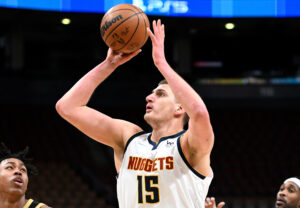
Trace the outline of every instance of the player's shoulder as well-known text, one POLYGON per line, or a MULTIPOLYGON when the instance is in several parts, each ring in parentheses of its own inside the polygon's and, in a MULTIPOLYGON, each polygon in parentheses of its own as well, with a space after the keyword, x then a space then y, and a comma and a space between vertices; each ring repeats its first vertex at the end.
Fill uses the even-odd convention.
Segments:
POLYGON ((125 135, 123 136, 127 137, 131 137, 129 136, 139 132, 143 131, 142 128, 135 124, 131 122, 125 120, 117 119, 116 119, 119 123, 125 130, 125 135))
POLYGON ((150 133, 145 132, 145 131, 142 130, 138 132, 133 133, 135 134, 129 135, 131 136, 127 139, 127 143, 129 143, 134 140, 136 141, 147 140, 149 136, 150 133))
POLYGON ((134 135, 138 133, 143 131, 143 129, 137 125, 131 122, 124 120, 119 119, 115 119, 118 123, 119 121, 119 126, 123 128, 121 129, 122 133, 123 143, 126 144, 129 139, 134 135))

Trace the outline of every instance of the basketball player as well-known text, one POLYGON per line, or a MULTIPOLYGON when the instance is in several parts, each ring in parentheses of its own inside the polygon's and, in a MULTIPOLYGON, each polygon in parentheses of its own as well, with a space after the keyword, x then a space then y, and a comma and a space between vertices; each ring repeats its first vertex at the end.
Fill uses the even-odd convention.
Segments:
MULTIPOLYGON (((281 186, 277 194, 275 205, 275 208, 300 208, 300 182, 299 178, 293 177, 285 180, 281 186)), ((205 208, 216 208, 216 205, 215 200, 212 196, 211 198, 207 197, 206 199, 206 203, 205 208)), ((224 204, 226 203, 222 202, 218 204, 217 208, 222 208, 224 204), (219 204, 224 203, 222 206, 219 204)))
POLYGON ((299 178, 293 177, 285 180, 283 184, 281 186, 277 194, 275 205, 276 208, 300 208, 300 182, 299 178))
POLYGON ((146 98, 146 112, 144 116, 145 120, 152 128, 152 132, 144 133, 140 127, 130 122, 110 117, 87 106, 88 101, 96 88, 119 66, 137 55, 141 50, 136 51, 131 54, 118 54, 109 49, 106 59, 80 79, 56 104, 56 109, 61 116, 84 133, 95 140, 110 146, 114 149, 115 166, 118 173, 117 186, 119 208, 171 207, 176 208, 204 208, 205 200, 213 175, 210 165, 210 155, 214 141, 214 135, 207 109, 203 101, 197 93, 170 67, 165 58, 164 49, 164 40, 165 36, 164 25, 159 21, 153 21, 153 33, 148 27, 148 33, 152 42, 154 64, 164 77, 166 81, 160 83, 146 98), (189 116, 188 129, 184 130, 184 123, 188 120, 186 114, 189 116))
POLYGON ((25 194, 27 189, 28 181, 28 176, 32 174, 36 174, 36 168, 29 163, 29 159, 25 157, 28 151, 28 147, 21 152, 17 153, 13 153, 2 143, 0 147, 0 207, 3 208, 50 208, 46 205, 38 202, 31 199, 26 199, 25 194))

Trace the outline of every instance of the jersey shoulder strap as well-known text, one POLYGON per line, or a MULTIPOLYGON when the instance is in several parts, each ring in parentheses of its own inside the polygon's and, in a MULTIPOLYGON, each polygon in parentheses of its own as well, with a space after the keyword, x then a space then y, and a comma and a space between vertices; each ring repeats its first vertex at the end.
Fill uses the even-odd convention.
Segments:
POLYGON ((29 199, 26 204, 25 204, 23 208, 39 208, 45 205, 44 203, 41 203, 32 199, 29 199))

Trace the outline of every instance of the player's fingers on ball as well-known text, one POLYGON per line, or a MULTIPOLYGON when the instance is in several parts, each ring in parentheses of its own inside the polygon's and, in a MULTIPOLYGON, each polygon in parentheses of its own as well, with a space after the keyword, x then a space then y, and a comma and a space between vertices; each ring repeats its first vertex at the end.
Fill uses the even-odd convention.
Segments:
POLYGON ((150 38, 153 39, 154 35, 149 27, 147 28, 147 32, 150 38))
POLYGON ((143 50, 139 49, 134 52, 136 56, 138 54, 143 50))
POLYGON ((148 33, 152 33, 151 29, 149 28, 151 27, 147 27, 146 29, 148 33))
POLYGON ((130 54, 128 55, 130 56, 134 56, 141 52, 141 49, 140 49, 138 50, 137 50, 133 52, 130 54))

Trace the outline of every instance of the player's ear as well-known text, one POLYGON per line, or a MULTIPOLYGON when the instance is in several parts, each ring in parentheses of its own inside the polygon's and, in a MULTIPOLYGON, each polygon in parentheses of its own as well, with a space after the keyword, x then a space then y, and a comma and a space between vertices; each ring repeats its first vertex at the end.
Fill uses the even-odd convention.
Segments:
POLYGON ((177 117, 180 116, 185 113, 185 112, 181 104, 177 104, 175 112, 175 116, 177 117))

